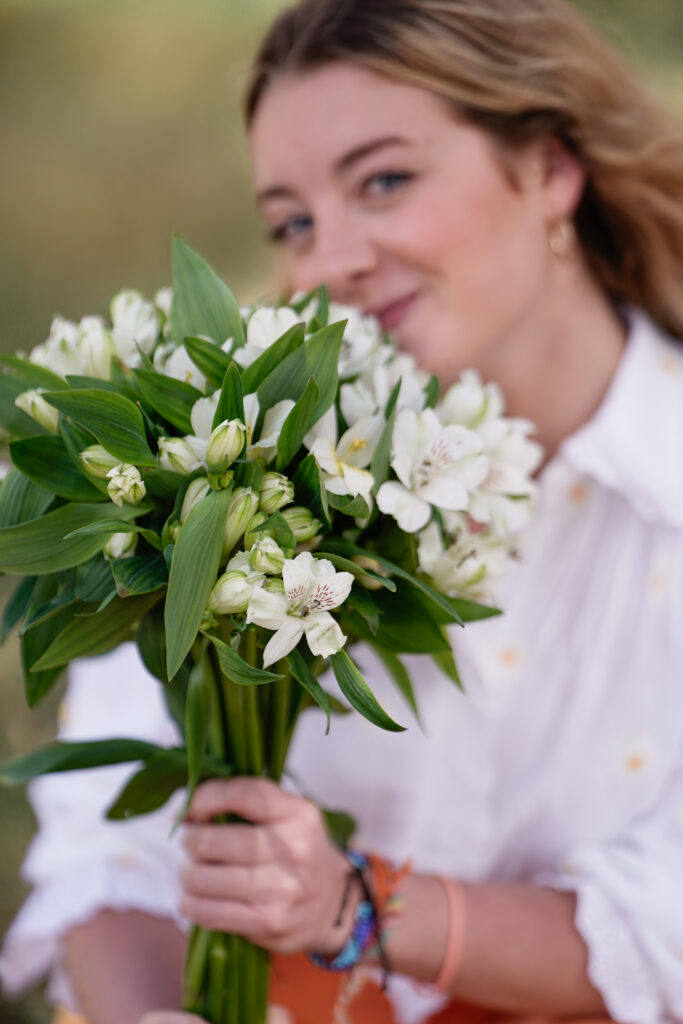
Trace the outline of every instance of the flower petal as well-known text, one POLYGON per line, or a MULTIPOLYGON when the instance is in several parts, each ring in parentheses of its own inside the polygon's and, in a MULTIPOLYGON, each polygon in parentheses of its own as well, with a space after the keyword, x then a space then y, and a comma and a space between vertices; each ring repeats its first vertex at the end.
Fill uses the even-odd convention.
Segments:
POLYGON ((336 410, 333 404, 326 412, 311 428, 304 437, 303 442, 306 447, 311 450, 316 442, 320 439, 330 443, 333 448, 336 448, 337 438, 337 423, 336 410))
POLYGON ((218 404, 219 394, 217 393, 208 397, 200 398, 193 404, 191 412, 191 421, 194 434, 200 438, 207 439, 211 436, 214 415, 218 404))
POLYGON ((327 611, 311 613, 306 619, 301 620, 311 653, 317 656, 328 657, 342 649, 347 639, 334 619, 327 611))
POLYGON ((288 615, 285 622, 271 638, 264 649, 263 664, 265 668, 283 658, 295 648, 304 630, 303 620, 288 615))
POLYGON ((380 511, 393 516, 402 530, 409 533, 413 533, 423 528, 429 520, 431 513, 430 505, 425 501, 414 495, 401 484, 391 481, 383 484, 377 494, 377 503, 380 511))
POLYGON ((247 612, 247 622, 256 624, 269 629, 279 629, 288 617, 288 603, 285 594, 272 593, 263 589, 254 590, 247 612))

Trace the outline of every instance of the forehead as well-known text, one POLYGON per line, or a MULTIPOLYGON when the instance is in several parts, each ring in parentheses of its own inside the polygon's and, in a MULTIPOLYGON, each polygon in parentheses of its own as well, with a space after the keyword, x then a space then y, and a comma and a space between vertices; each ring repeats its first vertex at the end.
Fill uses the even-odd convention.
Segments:
POLYGON ((309 174, 316 168, 330 167, 347 152, 380 136, 397 135, 416 145, 429 146, 435 142, 453 116, 442 100, 423 88, 400 81, 351 63, 339 62, 301 73, 286 73, 274 81, 263 96, 250 130, 250 146, 256 187, 261 190, 307 166, 309 174))

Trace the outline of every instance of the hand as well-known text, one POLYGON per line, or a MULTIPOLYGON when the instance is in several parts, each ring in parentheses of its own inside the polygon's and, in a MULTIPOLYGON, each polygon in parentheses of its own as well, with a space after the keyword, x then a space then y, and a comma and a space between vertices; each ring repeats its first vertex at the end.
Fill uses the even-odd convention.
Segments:
POLYGON ((180 906, 181 914, 206 929, 242 935, 264 948, 281 953, 309 951, 332 955, 342 947, 351 930, 357 895, 354 888, 341 924, 335 925, 349 871, 348 861, 330 839, 321 814, 312 802, 287 793, 270 780, 241 777, 228 780, 211 780, 197 789, 190 806, 183 841, 190 860, 182 874, 184 893, 180 906), (231 812, 255 824, 211 824, 212 818, 231 812))
MULTIPOLYGON (((138 1024, 208 1024, 205 1020, 195 1015, 178 1011, 155 1011, 144 1014, 138 1024)), ((268 1009, 267 1024, 293 1024, 291 1016, 285 1009, 271 1005, 268 1009)))

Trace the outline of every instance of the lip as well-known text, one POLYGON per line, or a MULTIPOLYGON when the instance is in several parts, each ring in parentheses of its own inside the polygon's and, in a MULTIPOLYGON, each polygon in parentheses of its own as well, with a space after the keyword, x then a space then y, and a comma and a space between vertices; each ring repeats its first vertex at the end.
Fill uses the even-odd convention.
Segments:
POLYGON ((368 314, 373 316, 379 320, 384 330, 390 330, 398 326, 412 307, 419 294, 417 291, 382 306, 367 310, 368 314))

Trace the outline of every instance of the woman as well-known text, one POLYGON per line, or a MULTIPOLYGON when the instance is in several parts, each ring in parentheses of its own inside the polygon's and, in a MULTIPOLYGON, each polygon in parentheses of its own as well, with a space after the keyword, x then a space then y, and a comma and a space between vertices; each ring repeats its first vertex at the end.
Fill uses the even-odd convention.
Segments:
MULTIPOLYGON (((349 716, 324 739, 314 718, 304 719, 294 745, 291 768, 323 805, 352 808, 360 824, 354 845, 414 866, 399 888, 403 906, 384 942, 393 977, 389 994, 397 1021, 469 1020, 463 1005, 529 1018, 606 1017, 629 1024, 683 1021, 683 693, 681 689, 683 582, 683 290, 683 139, 579 15, 563 0, 305 0, 274 23, 257 60, 247 103, 256 191, 293 291, 326 282, 333 298, 370 311, 446 388, 468 365, 502 386, 510 413, 534 420, 548 459, 539 477, 539 510, 499 598, 507 613, 453 637, 468 695, 464 698, 415 658, 425 735, 413 729, 398 741, 349 716)), ((277 953, 315 952, 333 958, 350 934, 360 893, 342 901, 348 866, 309 802, 263 781, 237 779, 203 786, 192 803, 181 908, 185 916, 208 927, 240 932, 277 953), (257 823, 252 831, 208 823, 229 810, 257 823)), ((66 943, 66 965, 90 1024, 134 1024, 142 1011, 175 1004, 182 943, 167 905, 132 895, 116 904, 130 913, 80 913, 66 943), (133 978, 144 945, 162 951, 133 978)), ((333 991, 324 1011, 306 1009, 307 989, 329 978, 314 967, 287 986, 287 960, 276 958, 273 999, 291 1008, 297 1022, 331 1020, 333 991)), ((368 655, 363 663, 385 703, 392 705, 388 682, 368 655)), ((389 1019, 389 1007, 368 987, 367 1020, 389 1019)))

